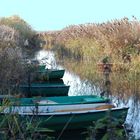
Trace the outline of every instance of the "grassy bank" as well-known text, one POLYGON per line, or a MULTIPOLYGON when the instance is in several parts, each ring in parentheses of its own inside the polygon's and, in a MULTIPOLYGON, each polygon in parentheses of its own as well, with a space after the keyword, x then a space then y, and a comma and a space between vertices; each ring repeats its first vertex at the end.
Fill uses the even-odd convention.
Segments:
MULTIPOLYGON (((140 23, 134 16, 130 21, 128 18, 124 18, 120 20, 115 20, 109 21, 105 23, 97 24, 92 23, 92 24, 73 25, 66 28, 58 32, 54 32, 53 34, 47 34, 47 31, 46 34, 45 39, 53 42, 52 45, 59 54, 64 57, 82 61, 91 61, 96 64, 102 62, 103 58, 109 57, 110 61, 114 64, 113 69, 118 71, 129 70, 139 70, 140 53, 140 23), (129 63, 130 65, 126 67, 125 63, 129 63)), ((51 42, 48 47, 51 48, 51 42)))

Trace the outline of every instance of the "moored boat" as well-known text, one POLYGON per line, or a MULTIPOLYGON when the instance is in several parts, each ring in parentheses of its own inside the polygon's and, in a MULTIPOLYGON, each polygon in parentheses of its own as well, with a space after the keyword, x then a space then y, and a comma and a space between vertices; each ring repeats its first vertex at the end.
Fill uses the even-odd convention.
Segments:
POLYGON ((13 100, 15 104, 8 107, 6 107, 1 105, 1 110, 2 110, 1 114, 5 115, 10 113, 14 114, 18 114, 19 116, 22 120, 31 119, 37 122, 39 122, 38 126, 41 128, 46 128, 54 130, 71 129, 81 129, 86 128, 91 125, 92 125, 93 121, 96 121, 106 116, 109 110, 111 115, 111 116, 115 118, 122 118, 123 121, 125 121, 128 109, 127 107, 116 107, 112 104, 107 102, 97 103, 97 102, 81 104, 65 104, 57 103, 51 100, 48 100, 48 104, 45 100, 39 99, 40 100, 31 98, 30 97, 30 99, 24 98, 20 98, 22 99, 17 99, 17 101, 13 100), (32 99, 32 103, 31 100, 32 99))
POLYGON ((66 96, 68 95, 69 87, 71 86, 68 86, 60 82, 56 83, 39 83, 23 84, 19 85, 19 90, 21 93, 22 94, 26 95, 26 96, 30 95, 31 96, 42 96, 46 97, 53 96, 66 96))
POLYGON ((39 64, 39 62, 38 61, 32 62, 34 61, 30 62, 33 63, 31 66, 33 70, 32 73, 35 73, 35 75, 34 79, 39 80, 46 80, 55 79, 59 79, 63 78, 65 71, 64 69, 57 69, 51 68, 47 69, 45 64, 39 64))
MULTIPOLYGON (((93 121, 96 121, 102 118, 106 117, 109 110, 107 107, 107 109, 103 109, 97 110, 93 108, 93 109, 82 110, 78 111, 70 111, 50 113, 42 113, 38 115, 35 115, 35 116, 37 120, 42 120, 39 126, 43 128, 48 128, 54 130, 71 129, 82 129, 87 128, 92 125, 93 125, 93 121)), ((115 118, 120 118, 124 121, 123 122, 125 121, 128 109, 129 108, 114 108, 110 109, 110 115, 115 118)), ((28 115, 29 117, 33 117, 34 115, 32 114, 28 115)), ((27 117, 27 115, 28 114, 21 114, 25 117, 27 117)))
POLYGON ((52 80, 53 79, 54 80, 63 78, 65 71, 65 70, 51 69, 43 69, 45 70, 41 70, 37 71, 35 76, 34 77, 35 80, 39 81, 43 81, 52 80))

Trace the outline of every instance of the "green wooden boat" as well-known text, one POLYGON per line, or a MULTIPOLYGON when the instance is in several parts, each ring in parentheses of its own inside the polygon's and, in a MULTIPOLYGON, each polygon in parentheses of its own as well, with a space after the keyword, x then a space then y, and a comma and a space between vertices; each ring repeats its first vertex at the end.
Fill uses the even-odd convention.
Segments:
MULTIPOLYGON (((65 112, 47 113, 43 113, 38 115, 28 114, 28 115, 26 114, 21 117, 25 118, 23 117, 27 118, 27 116, 30 117, 34 117, 35 120, 39 122, 40 121, 39 127, 43 128, 47 128, 52 130, 75 129, 85 129, 92 125, 93 125, 93 121, 96 121, 106 116, 109 110, 108 109, 98 110, 90 109, 92 110, 76 111, 74 112, 70 111, 65 112)), ((127 114, 128 108, 113 108, 109 111, 111 111, 111 116, 115 118, 122 118, 123 122, 125 121, 127 114)))
POLYGON ((71 87, 64 84, 65 83, 57 82, 48 82, 44 83, 44 82, 42 83, 37 83, 25 84, 21 84, 19 87, 19 92, 20 92, 25 95, 28 96, 28 95, 33 96, 48 96, 46 97, 53 96, 64 96, 68 95, 69 87, 71 87))
POLYGON ((65 71, 63 68, 62 70, 56 69, 50 69, 46 68, 46 65, 44 64, 38 64, 38 60, 37 63, 35 60, 35 64, 33 61, 33 66, 32 64, 34 71, 35 73, 36 71, 36 76, 34 78, 39 80, 46 79, 44 80, 54 79, 58 79, 63 78, 65 71))
MULTIPOLYGON (((123 124, 124 123, 127 115, 128 109, 128 108, 123 107, 125 108, 115 108, 108 110, 109 109, 99 110, 90 110, 78 112, 62 112, 56 113, 58 112, 52 113, 44 113, 40 114, 26 113, 20 113, 19 116, 22 122, 25 120, 25 122, 28 120, 30 120, 35 123, 38 127, 38 129, 42 129, 46 128, 50 130, 58 131, 74 129, 86 129, 90 126, 92 126, 94 121, 98 121, 98 120, 103 118, 107 116, 107 115, 110 110, 110 115, 115 118, 118 119, 122 119, 123 124)), ((4 118, 6 114, 10 114, 8 113, 2 113, 0 114, 3 115, 4 118)))
POLYGON ((34 80, 39 81, 43 81, 52 80, 53 79, 54 80, 63 78, 65 71, 65 70, 50 69, 46 69, 38 71, 37 70, 35 77, 34 75, 34 80))
POLYGON ((127 115, 128 108, 126 107, 116 107, 112 104, 108 102, 101 102, 99 101, 103 99, 101 98, 96 96, 90 97, 92 96, 83 96, 83 98, 81 96, 77 97, 76 96, 74 97, 61 97, 63 98, 59 97, 58 101, 56 97, 37 98, 20 98, 16 99, 14 98, 10 98, 11 101, 12 99, 14 104, 8 107, 5 107, 2 102, 1 106, 1 110, 4 110, 0 113, 4 115, 11 113, 14 114, 18 114, 22 121, 25 120, 30 119, 35 122, 37 122, 38 127, 41 128, 47 128, 53 130, 60 130, 60 131, 64 129, 83 129, 89 127, 93 122, 106 116, 109 110, 110 110, 110 114, 115 118, 121 118, 124 122, 127 115), (88 99, 85 103, 79 101, 82 99, 88 99), (91 102, 91 97, 93 100, 93 102, 91 102), (67 104, 67 98, 69 102, 67 104), (90 102, 86 102, 90 100, 90 102))

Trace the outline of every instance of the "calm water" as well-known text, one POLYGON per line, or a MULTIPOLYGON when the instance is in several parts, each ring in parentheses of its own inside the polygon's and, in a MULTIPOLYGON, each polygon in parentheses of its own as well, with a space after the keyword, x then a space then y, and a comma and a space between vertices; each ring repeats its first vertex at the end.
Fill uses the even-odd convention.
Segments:
MULTIPOLYGON (((135 82, 131 83, 132 80, 126 82, 126 84, 127 86, 122 85, 121 82, 121 76, 123 79, 127 76, 123 75, 125 74, 121 75, 112 74, 113 83, 110 88, 113 92, 114 93, 108 96, 112 99, 112 101, 118 106, 129 106, 129 109, 128 114, 126 120, 126 122, 133 131, 132 135, 133 135, 138 139, 140 139, 140 100, 139 81, 140 77, 137 76, 138 82, 136 79, 135 82), (118 84, 113 84, 116 82, 118 84), (113 79, 115 76, 115 80, 113 79), (131 87, 132 85, 132 89, 131 87)), ((70 85, 69 96, 74 95, 94 95, 92 94, 100 95, 104 87, 98 86, 92 82, 86 79, 82 80, 81 79, 79 76, 69 71, 69 69, 65 67, 66 72, 65 73, 63 79, 63 80, 65 84, 70 85)), ((46 64, 48 68, 53 68, 62 69, 63 67, 56 63, 54 55, 52 52, 50 52, 42 50, 43 51, 38 52, 38 53, 36 57, 40 60, 41 63, 45 63, 46 64), (45 58, 45 60, 41 60, 43 58, 45 58)), ((81 134, 77 136, 77 135, 73 133, 73 139, 77 140, 79 136, 79 139, 82 139, 81 133, 78 134, 81 134)), ((103 80, 105 78, 103 74, 100 74, 103 80)))

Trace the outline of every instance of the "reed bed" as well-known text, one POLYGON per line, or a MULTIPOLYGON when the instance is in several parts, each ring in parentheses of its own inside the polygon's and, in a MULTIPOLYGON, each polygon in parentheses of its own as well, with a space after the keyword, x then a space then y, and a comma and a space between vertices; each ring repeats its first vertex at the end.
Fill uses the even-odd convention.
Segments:
MULTIPOLYGON (((118 71, 122 70, 124 66, 122 64, 131 62, 134 67, 137 68, 137 63, 140 58, 140 23, 134 16, 130 21, 129 19, 125 17, 125 18, 118 20, 114 20, 99 24, 92 23, 77 25, 73 25, 69 26, 58 32, 53 32, 50 34, 47 32, 41 35, 43 36, 45 40, 49 39, 49 49, 51 45, 55 51, 56 50, 58 51, 61 56, 65 56, 76 60, 85 61, 94 61, 95 63, 99 63, 104 58, 107 56, 110 57, 111 62, 115 64, 113 68, 118 71)), ((130 68, 128 66, 127 70, 130 68)))

